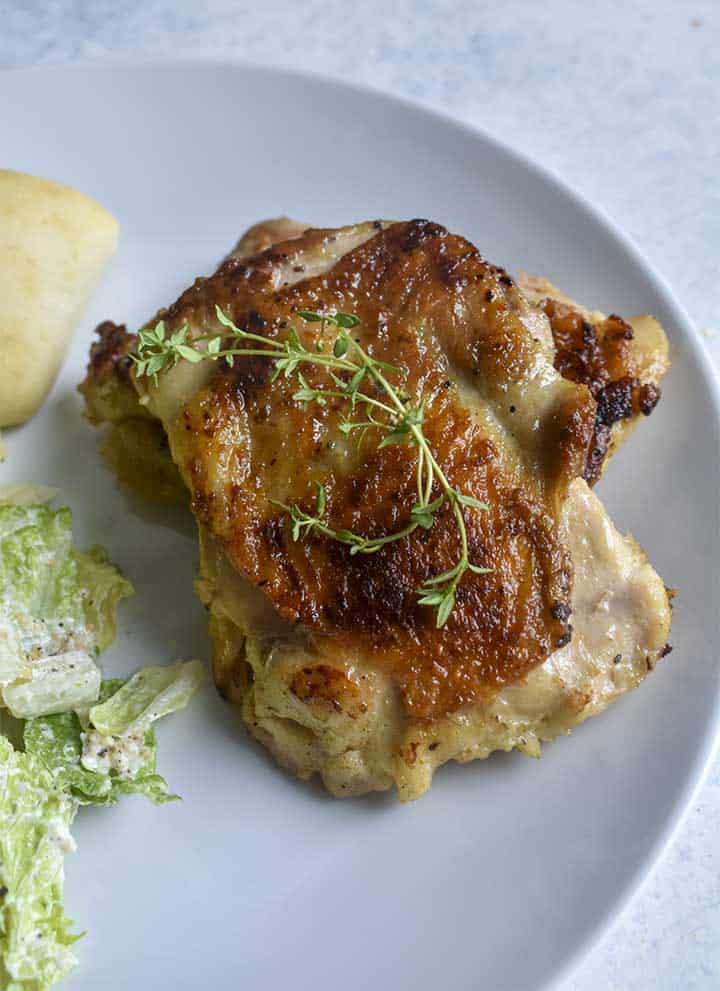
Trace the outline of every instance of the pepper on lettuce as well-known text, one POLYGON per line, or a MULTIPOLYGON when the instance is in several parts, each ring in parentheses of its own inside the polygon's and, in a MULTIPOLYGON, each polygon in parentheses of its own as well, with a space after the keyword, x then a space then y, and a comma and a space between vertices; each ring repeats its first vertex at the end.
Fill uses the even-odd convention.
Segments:
POLYGON ((196 661, 143 668, 126 681, 102 679, 94 658, 114 639, 116 606, 132 590, 98 546, 83 554, 73 549, 69 509, 53 510, 38 503, 54 494, 36 486, 17 486, 0 492, 0 991, 47 991, 75 966, 71 925, 63 910, 63 856, 75 847, 68 829, 79 805, 112 805, 124 793, 140 793, 159 804, 176 798, 156 770, 156 741, 153 722, 185 706, 201 680, 202 666, 196 661))
POLYGON ((132 587, 108 561, 105 552, 97 546, 82 554, 72 547, 71 513, 68 509, 53 510, 44 505, 0 504, 0 701, 15 716, 26 718, 88 707, 97 700, 100 686, 100 673, 94 658, 111 643, 115 635, 115 614, 118 601, 132 593, 132 587))
POLYGON ((152 722, 185 706, 196 689, 203 672, 198 661, 141 669, 126 682, 111 679, 102 683, 97 709, 103 733, 92 722, 93 709, 82 717, 72 711, 29 719, 24 725, 24 753, 14 749, 9 740, 0 734, 0 988, 4 991, 47 991, 76 965, 71 946, 78 936, 73 935, 63 909, 63 855, 75 848, 68 829, 79 805, 113 805, 122 793, 141 793, 159 805, 176 798, 156 770, 156 741, 152 722))
POLYGON ((116 803, 120 794, 141 793, 158 805, 175 799, 163 777, 156 772, 156 737, 151 724, 161 717, 185 707, 198 686, 202 676, 202 666, 199 661, 179 662, 165 667, 153 666, 140 669, 128 681, 112 680, 102 682, 99 701, 82 721, 74 711, 27 720, 24 730, 25 749, 39 758, 52 775, 55 785, 66 789, 82 804, 110 805, 116 803))

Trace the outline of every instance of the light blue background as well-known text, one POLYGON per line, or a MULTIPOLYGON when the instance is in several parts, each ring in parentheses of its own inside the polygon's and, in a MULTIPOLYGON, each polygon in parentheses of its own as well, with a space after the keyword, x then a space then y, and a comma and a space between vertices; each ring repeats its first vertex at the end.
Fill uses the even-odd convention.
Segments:
MULTIPOLYGON (((560 174, 567 182, 604 208, 633 238, 675 289, 720 367, 720 2, 716 0, 511 0, 474 3, 455 0, 358 0, 354 4, 309 0, 232 3, 227 0, 88 0, 84 2, 0 0, 0 67, 102 57, 107 54, 216 55, 314 71, 363 82, 430 104, 494 134, 560 174)), ((720 766, 716 766, 694 805, 672 849, 609 936, 590 955, 563 991, 703 991, 720 988, 720 766)))

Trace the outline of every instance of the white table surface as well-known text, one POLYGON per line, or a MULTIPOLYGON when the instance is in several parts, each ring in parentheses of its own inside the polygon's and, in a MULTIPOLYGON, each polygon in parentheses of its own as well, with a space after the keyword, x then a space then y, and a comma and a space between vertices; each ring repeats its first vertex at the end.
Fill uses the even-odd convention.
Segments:
MULTIPOLYGON (((252 3, 217 0, 0 0, 0 66, 96 59, 107 55, 214 55, 311 70, 364 82, 434 106, 489 131, 552 169, 618 220, 670 283, 689 312, 720 368, 720 2, 716 0, 482 0, 360 0, 336 4, 327 0, 264 0, 252 3)), ((720 986, 720 761, 695 801, 671 850, 609 935, 593 951, 562 991, 706 991, 720 986)))

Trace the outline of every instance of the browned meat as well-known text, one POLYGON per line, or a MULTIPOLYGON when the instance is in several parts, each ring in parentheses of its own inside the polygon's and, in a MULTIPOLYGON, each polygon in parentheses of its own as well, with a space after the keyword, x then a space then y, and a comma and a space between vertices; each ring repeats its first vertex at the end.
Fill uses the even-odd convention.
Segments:
MULTIPOLYGON (((437 629, 433 609, 418 604, 417 588, 458 560, 459 534, 449 506, 438 512, 435 524, 364 556, 322 534, 295 541, 283 504, 313 510, 318 483, 325 488, 327 526, 378 538, 407 525, 416 495, 417 448, 404 444, 378 449, 381 434, 371 428, 361 445, 343 432, 344 398, 307 406, 295 397, 297 380, 272 377, 268 358, 238 356, 233 365, 182 362, 153 385, 146 379, 127 381, 125 338, 105 332, 111 356, 99 349, 83 387, 89 401, 106 375, 128 395, 131 384, 142 400, 143 414, 162 424, 201 529, 201 596, 210 609, 216 678, 226 696, 242 703, 246 723, 282 762, 304 777, 318 770, 336 795, 397 785, 403 798, 427 789, 434 768, 448 759, 467 760, 514 746, 531 753, 639 682, 666 642, 670 614, 665 588, 635 544, 617 533, 583 480, 602 420, 610 429, 620 410, 646 412, 651 397, 633 384, 625 401, 622 381, 637 378, 638 350, 623 348, 618 318, 574 317, 570 303, 526 295, 504 271, 486 262, 471 243, 428 221, 366 223, 336 230, 304 230, 255 228, 210 277, 201 279, 147 325, 163 320, 169 334, 187 326, 190 339, 226 333, 215 310, 268 341, 282 341, 293 330, 310 352, 330 345, 322 324, 302 321, 299 311, 352 312, 361 321, 352 334, 367 353, 399 369, 392 382, 416 404, 424 403, 424 432, 439 464, 454 488, 488 505, 488 511, 465 506, 470 561, 491 569, 487 574, 464 573, 448 623, 437 629)), ((327 370, 314 365, 302 368, 309 387, 333 388, 327 370)))

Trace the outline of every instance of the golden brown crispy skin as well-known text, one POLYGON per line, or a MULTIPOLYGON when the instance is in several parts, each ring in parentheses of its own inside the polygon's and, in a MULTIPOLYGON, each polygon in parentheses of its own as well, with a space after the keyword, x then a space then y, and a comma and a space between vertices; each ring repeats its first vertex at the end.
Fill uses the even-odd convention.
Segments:
MULTIPOLYGON (((435 629, 433 610, 417 605, 417 587, 454 564, 460 548, 452 513, 443 511, 430 532, 420 531, 371 555, 350 555, 348 547, 324 538, 293 542, 285 516, 273 501, 313 506, 315 481, 326 486, 329 525, 377 537, 406 525, 414 499, 416 452, 406 445, 378 450, 370 436, 359 454, 339 430, 342 403, 307 409, 292 398, 297 383, 280 379, 270 384, 271 365, 263 358, 238 360, 231 371, 219 369, 207 387, 190 399, 171 432, 172 453, 190 487, 195 514, 223 544, 235 568, 266 595, 283 618, 338 643, 360 643, 398 682, 406 709, 415 718, 438 717, 522 677, 568 639, 571 566, 558 521, 567 486, 583 470, 596 407, 588 391, 556 378, 546 406, 538 408, 538 416, 514 418, 503 394, 534 376, 542 352, 521 321, 527 305, 509 276, 484 261, 472 245, 435 224, 417 220, 383 229, 343 257, 325 274, 275 289, 273 269, 286 250, 283 243, 248 265, 231 258, 211 279, 198 282, 162 315, 171 330, 185 323, 207 329, 216 303, 239 325, 272 338, 282 338, 291 320, 310 350, 318 341, 318 324, 303 325, 294 313, 306 309, 353 312, 361 319, 360 340, 373 356, 401 367, 404 390, 425 400, 425 432, 438 461, 454 486, 491 506, 488 512, 467 510, 470 560, 493 570, 484 577, 467 573, 458 591, 458 603, 444 629, 435 629), (534 435, 530 466, 518 451, 508 454, 502 438, 534 435), (496 425, 484 424, 466 395, 473 388, 484 394, 496 425)), ((333 232, 313 231, 302 236, 306 251, 319 250, 333 232)), ((313 367, 304 374, 311 385, 333 387, 325 371, 313 367)))
POLYGON ((615 424, 642 415, 649 416, 655 408, 660 398, 660 389, 651 381, 641 381, 633 366, 633 354, 629 346, 634 338, 633 328, 619 316, 611 315, 603 321, 593 324, 577 311, 548 297, 543 304, 543 310, 549 318, 556 349, 555 367, 565 378, 587 385, 597 402, 597 409, 594 434, 584 475, 589 484, 593 484, 601 474, 615 424))
MULTIPOLYGON (((640 416, 648 416, 660 400, 659 384, 669 365, 667 340, 660 325, 651 317, 621 318, 590 311, 568 297, 545 278, 520 273, 519 284, 524 296, 547 315, 554 340, 556 369, 570 380, 587 385, 597 402, 595 431, 583 477, 592 485, 597 481, 612 455, 640 416)), ((134 349, 137 335, 128 333, 124 326, 105 321, 96 330, 100 340, 93 345, 86 377, 79 387, 86 399, 86 414, 94 423, 117 422, 140 417, 148 424, 148 413, 138 405, 136 392, 130 379, 128 353, 134 349)), ((248 259, 282 241, 299 237, 309 226, 283 217, 259 222, 244 233, 224 261, 248 259)), ((115 452, 107 457, 120 479, 138 487, 136 466, 121 464, 135 436, 146 450, 161 450, 154 432, 148 428, 149 437, 142 437, 141 425, 133 422, 124 433, 130 437, 112 436, 104 445, 115 452)), ((172 462, 160 454, 158 469, 162 475, 172 475, 172 462)), ((139 481, 144 495, 154 488, 149 480, 139 481)), ((171 491, 176 499, 176 486, 161 486, 159 492, 171 491)), ((145 457, 143 461, 149 466, 152 460, 145 457)))
POLYGON ((568 297, 544 278, 521 273, 520 284, 524 294, 546 314, 550 323, 555 350, 555 367, 564 377, 587 386, 596 400, 597 408, 594 436, 589 449, 584 478, 591 486, 598 480, 614 451, 640 416, 650 416, 660 398, 659 384, 669 366, 668 343, 662 327, 652 317, 642 316, 624 320, 621 316, 589 311, 568 297))
POLYGON ((106 321, 97 326, 98 340, 92 344, 86 377, 78 387, 85 399, 85 414, 92 423, 109 425, 102 438, 101 453, 120 481, 142 497, 164 502, 182 502, 187 500, 186 490, 170 455, 166 433, 160 421, 150 415, 140 403, 131 378, 132 363, 129 356, 136 348, 137 336, 128 332, 125 326, 106 321))
POLYGON ((95 328, 98 339, 91 346, 86 376, 78 388, 85 398, 85 413, 92 423, 117 422, 130 417, 149 417, 140 404, 130 376, 132 365, 130 357, 136 346, 137 336, 128 332, 126 326, 105 320, 95 328))
MULTIPOLYGON (((299 324, 296 307, 356 310, 366 323, 356 331, 366 350, 403 366, 407 391, 429 393, 426 430, 452 482, 491 504, 491 514, 467 513, 472 559, 495 566, 493 575, 464 582, 452 622, 438 635, 430 611, 415 606, 415 587, 423 578, 455 560, 457 533, 445 515, 426 538, 390 546, 377 558, 350 558, 346 548, 328 542, 292 543, 284 516, 269 499, 314 506, 313 479, 326 483, 331 522, 378 535, 403 523, 414 498, 412 449, 394 448, 378 453, 371 434, 359 453, 339 432, 337 407, 303 409, 291 398, 296 386, 279 381, 270 389, 263 360, 244 359, 227 375, 205 363, 175 368, 141 404, 122 358, 135 341, 106 329, 83 387, 91 414, 112 421, 141 474, 156 477, 175 464, 159 448, 148 429, 166 431, 199 517, 201 574, 197 590, 209 609, 216 685, 225 697, 242 706, 243 721, 281 764, 304 778, 319 772, 331 793, 340 796, 397 786, 401 800, 415 798, 428 788, 435 768, 451 759, 462 762, 513 748, 538 757, 541 743, 564 733, 640 682, 666 644, 670 619, 666 590, 638 547, 615 531, 600 504, 581 479, 598 416, 591 394, 628 375, 656 385, 668 365, 663 329, 649 317, 632 319, 635 340, 598 354, 577 336, 585 320, 604 338, 621 327, 601 314, 587 312, 542 279, 523 277, 520 294, 505 273, 486 264, 471 246, 427 222, 304 232, 303 226, 283 220, 257 225, 240 241, 214 278, 198 280, 173 307, 158 314, 174 329, 187 321, 192 335, 223 332, 213 312, 216 301, 240 324, 275 338, 296 325, 310 347, 318 326, 299 324), (546 300, 565 306, 546 316, 546 300)), ((607 459, 633 419, 614 425, 607 459)), ((307 369, 309 382, 325 381, 307 369)))

